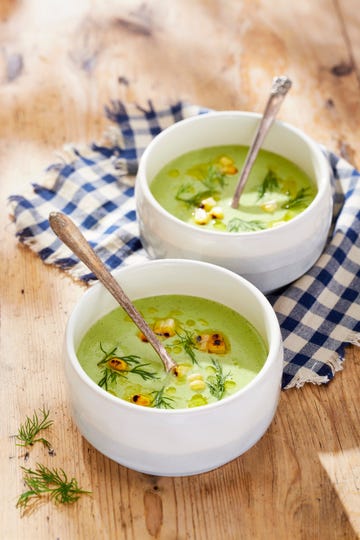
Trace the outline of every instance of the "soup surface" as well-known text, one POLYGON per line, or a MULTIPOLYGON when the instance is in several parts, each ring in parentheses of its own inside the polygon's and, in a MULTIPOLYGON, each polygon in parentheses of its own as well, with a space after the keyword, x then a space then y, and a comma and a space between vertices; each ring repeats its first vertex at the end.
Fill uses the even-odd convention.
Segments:
POLYGON ((293 163, 279 155, 264 150, 260 151, 249 176, 237 209, 230 206, 249 147, 232 145, 204 148, 184 154, 167 164, 155 177, 150 185, 150 189, 154 197, 169 213, 190 224, 225 232, 257 231, 286 223, 305 209, 315 197, 317 190, 313 181, 298 167, 293 163))
POLYGON ((166 373, 162 363, 157 354, 122 308, 117 308, 96 322, 83 337, 77 352, 78 359, 85 372, 101 387, 117 397, 142 406, 173 409, 197 407, 218 401, 232 394, 247 385, 261 369, 267 357, 267 348, 264 341, 255 328, 243 317, 232 309, 211 300, 192 296, 178 295, 162 295, 135 300, 134 304, 162 341, 177 365, 174 373, 166 373))

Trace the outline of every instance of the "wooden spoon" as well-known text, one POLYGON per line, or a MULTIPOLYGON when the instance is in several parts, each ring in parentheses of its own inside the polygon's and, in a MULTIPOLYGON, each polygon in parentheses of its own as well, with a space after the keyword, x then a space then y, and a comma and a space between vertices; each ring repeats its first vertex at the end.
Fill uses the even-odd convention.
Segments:
POLYGON ((55 233, 72 251, 89 268, 112 295, 131 318, 148 340, 161 359, 167 372, 171 371, 176 367, 176 363, 172 359, 161 342, 153 331, 148 325, 121 287, 96 254, 78 228, 69 217, 59 212, 52 212, 49 216, 49 222, 52 229, 55 233))
POLYGON ((253 141, 246 158, 231 204, 232 208, 237 209, 239 204, 239 200, 254 162, 260 149, 264 139, 274 120, 286 95, 292 84, 291 80, 285 76, 273 78, 271 91, 262 117, 253 141))

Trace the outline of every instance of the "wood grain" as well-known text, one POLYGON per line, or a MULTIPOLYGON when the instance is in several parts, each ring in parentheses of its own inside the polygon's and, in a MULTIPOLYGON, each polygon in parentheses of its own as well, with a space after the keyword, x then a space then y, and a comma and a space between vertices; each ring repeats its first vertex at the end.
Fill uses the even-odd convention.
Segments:
POLYGON ((58 160, 57 153, 65 143, 99 140, 107 124, 102 108, 114 98, 146 104, 148 98, 158 104, 183 99, 212 108, 262 111, 272 76, 286 73, 295 83, 278 115, 360 167, 359 138, 360 112, 360 18, 357 0, 303 0, 299 2, 255 0, 159 0, 155 2, 132 0, 52 0, 51 5, 44 0, 2 0, 0 7, 0 186, 2 202, 0 255, 1 267, 1 360, 2 386, 0 406, 2 412, 0 455, 1 470, 0 523, 1 537, 7 540, 63 539, 192 540, 285 539, 351 539, 360 538, 360 438, 359 397, 360 351, 352 346, 347 350, 344 368, 328 386, 310 386, 282 393, 277 415, 268 432, 252 449, 238 459, 210 473, 187 478, 161 478, 139 474, 114 463, 97 452, 80 435, 72 421, 68 405, 62 360, 62 337, 68 315, 85 288, 44 264, 35 255, 17 244, 6 204, 8 195, 22 191, 50 163, 58 160), (14 506, 23 488, 21 466, 34 466, 37 461, 52 466, 60 466, 93 493, 70 507, 57 507, 48 503, 40 505, 32 514, 24 516, 14 506), (57 455, 50 456, 43 448, 34 446, 27 461, 23 450, 16 446, 15 434, 25 416, 44 405, 51 409, 54 424, 49 434, 57 455))

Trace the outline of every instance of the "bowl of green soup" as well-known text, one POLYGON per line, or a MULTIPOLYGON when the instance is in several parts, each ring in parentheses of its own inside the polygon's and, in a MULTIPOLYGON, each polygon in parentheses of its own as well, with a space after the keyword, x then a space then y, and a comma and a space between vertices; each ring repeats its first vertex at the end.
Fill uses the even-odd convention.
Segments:
POLYGON ((276 412, 281 385, 283 354, 283 346, 277 317, 266 297, 252 284, 233 272, 210 263, 183 259, 164 259, 128 266, 113 273, 115 277, 162 342, 177 365, 171 372, 166 372, 160 359, 135 324, 101 284, 94 285, 86 292, 75 307, 67 324, 65 342, 65 370, 73 418, 83 436, 100 452, 124 466, 148 474, 170 476, 194 475, 214 469, 236 458, 249 449, 265 434, 276 412))
POLYGON ((225 111, 208 113, 179 121, 156 136, 146 149, 140 161, 135 188, 136 207, 141 241, 150 258, 183 258, 207 261, 229 269, 243 276, 265 293, 273 291, 288 284, 302 275, 315 263, 324 248, 332 217, 332 202, 329 166, 320 146, 299 130, 281 121, 274 122, 255 161, 237 208, 233 208, 231 204, 237 182, 261 115, 253 113, 225 111))

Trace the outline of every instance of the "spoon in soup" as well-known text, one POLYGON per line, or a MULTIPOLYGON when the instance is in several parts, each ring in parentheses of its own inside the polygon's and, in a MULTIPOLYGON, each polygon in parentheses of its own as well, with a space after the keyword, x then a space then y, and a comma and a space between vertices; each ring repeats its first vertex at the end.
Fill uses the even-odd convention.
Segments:
POLYGON ((293 84, 287 76, 281 76, 273 78, 271 90, 263 115, 249 150, 235 190, 231 205, 234 210, 238 208, 240 197, 244 188, 252 167, 263 142, 265 137, 273 122, 287 93, 293 84))
POLYGON ((133 304, 122 288, 108 270, 89 244, 78 228, 69 217, 59 212, 51 212, 49 216, 49 222, 51 227, 54 232, 93 273, 117 301, 130 317, 147 339, 161 359, 167 372, 173 371, 176 365, 164 346, 133 304))

